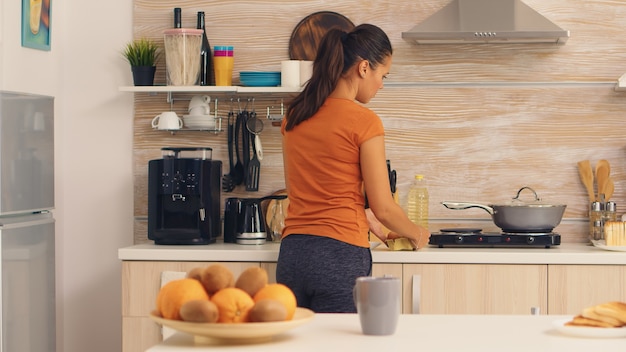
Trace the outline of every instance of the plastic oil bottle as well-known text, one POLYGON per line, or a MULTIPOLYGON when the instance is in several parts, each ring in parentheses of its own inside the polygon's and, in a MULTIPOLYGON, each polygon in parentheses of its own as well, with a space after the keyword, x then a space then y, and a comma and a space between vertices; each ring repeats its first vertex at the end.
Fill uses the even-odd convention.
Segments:
POLYGON ((407 214, 410 220, 414 223, 428 229, 429 196, 426 182, 423 175, 419 174, 416 174, 413 183, 410 188, 407 199, 407 214))

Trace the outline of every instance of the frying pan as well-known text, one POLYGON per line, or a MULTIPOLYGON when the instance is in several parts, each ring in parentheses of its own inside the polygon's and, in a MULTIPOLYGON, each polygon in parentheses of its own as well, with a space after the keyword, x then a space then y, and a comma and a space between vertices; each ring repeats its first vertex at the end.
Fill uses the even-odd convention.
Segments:
POLYGON ((517 195, 510 204, 493 205, 493 204, 488 205, 466 202, 451 202, 445 201, 441 204, 450 209, 457 210, 473 208, 479 208, 488 212, 492 217, 494 223, 505 232, 540 233, 549 233, 561 222, 566 206, 561 204, 552 204, 542 203, 534 190, 529 187, 523 187, 518 191, 517 195), (520 193, 526 189, 532 191, 536 199, 532 202, 524 202, 519 199, 520 193))

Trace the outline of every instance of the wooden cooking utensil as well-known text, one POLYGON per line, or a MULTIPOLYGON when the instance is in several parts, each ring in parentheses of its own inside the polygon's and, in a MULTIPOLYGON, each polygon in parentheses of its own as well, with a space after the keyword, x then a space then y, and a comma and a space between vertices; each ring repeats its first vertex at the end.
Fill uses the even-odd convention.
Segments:
POLYGON ((585 160, 577 162, 580 178, 587 191, 590 203, 591 202, 595 201, 594 187, 593 186, 594 180, 593 171, 589 160, 585 160))
POLYGON ((606 183, 605 190, 605 201, 607 201, 608 202, 611 198, 614 192, 614 183, 612 179, 612 178, 609 177, 606 183))
POLYGON ((609 178, 610 172, 610 163, 606 160, 599 160, 596 165, 595 176, 597 184, 597 194, 600 199, 604 193, 606 195, 606 184, 609 178))

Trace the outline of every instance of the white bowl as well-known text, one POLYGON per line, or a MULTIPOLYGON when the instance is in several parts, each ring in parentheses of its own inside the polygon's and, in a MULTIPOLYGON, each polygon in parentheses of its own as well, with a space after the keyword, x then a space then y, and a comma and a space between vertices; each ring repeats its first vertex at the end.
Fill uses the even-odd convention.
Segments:
POLYGON ((214 129, 216 125, 215 118, 211 115, 200 115, 196 116, 188 115, 183 115, 183 123, 185 127, 195 129, 214 129))

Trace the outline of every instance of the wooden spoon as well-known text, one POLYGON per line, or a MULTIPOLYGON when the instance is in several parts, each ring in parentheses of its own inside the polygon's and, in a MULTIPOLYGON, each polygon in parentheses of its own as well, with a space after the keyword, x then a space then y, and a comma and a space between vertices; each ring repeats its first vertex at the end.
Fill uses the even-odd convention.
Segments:
POLYGON ((596 166, 595 174, 597 185, 597 193, 599 198, 606 194, 606 185, 609 178, 610 172, 610 166, 607 160, 599 160, 596 166))
POLYGON ((614 183, 612 179, 612 178, 609 177, 606 183, 605 190, 605 201, 608 202, 612 196, 614 192, 614 183))
POLYGON ((595 201, 595 197, 593 185, 594 181, 593 171, 589 160, 586 160, 577 162, 579 174, 582 182, 586 189, 588 194, 589 200, 591 202, 595 201))

